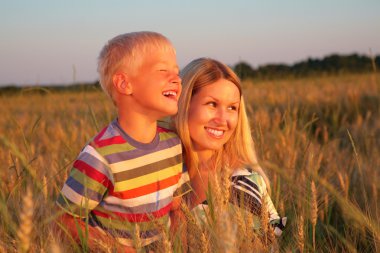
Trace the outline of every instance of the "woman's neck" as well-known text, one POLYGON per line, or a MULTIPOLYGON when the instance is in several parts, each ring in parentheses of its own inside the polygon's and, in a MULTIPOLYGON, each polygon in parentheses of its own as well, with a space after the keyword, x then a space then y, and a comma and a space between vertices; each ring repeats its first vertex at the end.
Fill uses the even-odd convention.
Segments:
POLYGON ((201 167, 208 166, 212 159, 213 153, 211 150, 206 150, 204 151, 198 151, 196 152, 198 156, 199 163, 199 167, 201 167))

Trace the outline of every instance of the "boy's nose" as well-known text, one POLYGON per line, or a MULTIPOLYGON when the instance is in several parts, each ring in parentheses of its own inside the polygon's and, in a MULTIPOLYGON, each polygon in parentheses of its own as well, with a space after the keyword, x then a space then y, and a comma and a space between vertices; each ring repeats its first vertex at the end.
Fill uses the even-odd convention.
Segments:
POLYGON ((172 83, 181 84, 182 80, 178 75, 174 75, 171 81, 172 83))
POLYGON ((181 84, 181 80, 182 81, 179 75, 175 73, 175 75, 174 73, 171 79, 171 83, 180 84, 181 84))

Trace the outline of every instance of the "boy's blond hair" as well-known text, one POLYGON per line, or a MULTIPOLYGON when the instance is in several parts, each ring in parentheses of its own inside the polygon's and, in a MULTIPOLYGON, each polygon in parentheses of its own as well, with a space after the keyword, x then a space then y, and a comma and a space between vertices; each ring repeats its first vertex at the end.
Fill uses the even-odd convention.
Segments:
POLYGON ((175 52, 175 50, 168 38, 159 33, 147 31, 143 31, 139 32, 136 32, 121 34, 108 41, 108 42, 102 49, 98 58, 98 67, 99 79, 101 86, 104 91, 112 100, 116 106, 115 96, 113 86, 113 77, 118 71, 122 71, 128 74, 134 74, 141 65, 145 54, 151 50, 155 49, 175 52))
MULTIPOLYGON (((188 115, 191 99, 202 87, 209 85, 221 79, 225 79, 235 84, 242 95, 242 90, 239 78, 229 67, 215 60, 207 58, 199 58, 191 62, 181 71, 181 75, 183 87, 178 106, 178 112, 174 119, 175 128, 182 141, 185 150, 186 162, 188 168, 198 169, 199 158, 194 150, 192 143, 188 126, 188 115)), ((241 94, 238 116, 238 120, 236 128, 233 134, 221 150, 217 150, 213 156, 216 166, 227 166, 233 170, 249 165, 263 177, 269 188, 268 180, 262 169, 259 165, 257 159, 248 119, 247 116, 243 97, 241 94)))

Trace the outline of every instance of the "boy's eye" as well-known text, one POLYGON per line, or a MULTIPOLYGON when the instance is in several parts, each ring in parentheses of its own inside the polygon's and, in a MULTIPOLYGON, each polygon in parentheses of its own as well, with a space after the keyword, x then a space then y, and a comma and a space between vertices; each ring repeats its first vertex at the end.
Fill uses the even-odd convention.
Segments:
POLYGON ((165 69, 161 69, 158 71, 163 72, 167 72, 167 70, 165 69))

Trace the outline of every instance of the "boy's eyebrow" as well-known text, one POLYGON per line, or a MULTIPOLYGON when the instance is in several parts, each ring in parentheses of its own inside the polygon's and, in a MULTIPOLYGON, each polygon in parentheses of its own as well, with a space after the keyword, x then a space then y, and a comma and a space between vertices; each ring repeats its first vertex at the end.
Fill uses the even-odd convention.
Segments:
MULTIPOLYGON (((160 64, 170 66, 170 64, 169 63, 164 61, 161 61, 156 64, 157 65, 162 65, 160 64)), ((173 67, 174 69, 179 71, 180 70, 178 65, 176 64, 177 65, 173 65, 173 67)))

